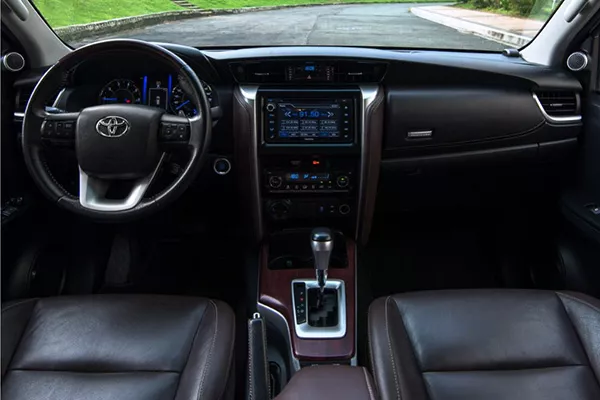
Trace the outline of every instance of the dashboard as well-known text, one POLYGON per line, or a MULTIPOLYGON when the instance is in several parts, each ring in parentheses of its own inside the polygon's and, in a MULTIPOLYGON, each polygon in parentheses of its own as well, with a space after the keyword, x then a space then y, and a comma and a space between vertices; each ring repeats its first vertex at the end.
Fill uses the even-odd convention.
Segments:
MULTIPOLYGON (((287 47, 202 50, 180 45, 160 44, 187 62, 203 82, 214 119, 208 171, 220 179, 234 171, 240 181, 235 190, 251 213, 257 239, 266 230, 319 224, 357 232, 357 236, 367 234, 376 198, 390 198, 391 208, 413 199, 419 206, 450 201, 449 195, 459 192, 453 186, 439 197, 431 194, 449 184, 450 167, 460 166, 462 177, 477 177, 478 181, 494 182, 481 165, 501 166, 497 176, 504 176, 508 168, 516 168, 521 176, 533 166, 563 159, 575 151, 582 128, 582 86, 577 76, 563 69, 532 65, 519 58, 511 58, 498 54, 427 51, 403 51, 357 48, 293 46, 287 47), (442 177, 436 181, 428 180, 436 174, 442 177)), ((90 59, 69 74, 67 87, 53 105, 69 112, 96 105, 116 103, 142 104, 160 108, 171 114, 190 117, 199 112, 186 93, 186 83, 174 72, 151 61, 121 53, 112 62, 90 59)), ((40 76, 32 76, 17 83, 17 111, 25 109, 28 91, 40 76)))

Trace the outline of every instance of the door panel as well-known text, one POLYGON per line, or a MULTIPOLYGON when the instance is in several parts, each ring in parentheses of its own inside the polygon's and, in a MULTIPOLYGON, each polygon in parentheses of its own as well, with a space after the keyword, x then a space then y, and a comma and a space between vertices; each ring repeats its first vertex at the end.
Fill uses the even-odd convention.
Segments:
POLYGON ((600 296, 600 94, 593 92, 588 95, 585 116, 585 126, 584 135, 581 141, 580 178, 575 186, 564 193, 561 200, 561 208, 564 219, 558 250, 559 254, 558 266, 562 271, 567 289, 586 292, 595 296, 600 296))

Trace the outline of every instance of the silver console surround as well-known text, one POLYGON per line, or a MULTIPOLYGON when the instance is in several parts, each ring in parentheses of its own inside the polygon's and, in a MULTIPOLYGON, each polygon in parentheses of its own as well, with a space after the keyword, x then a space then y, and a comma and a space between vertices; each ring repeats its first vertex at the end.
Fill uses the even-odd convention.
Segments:
POLYGON ((360 237, 360 230, 362 226, 361 222, 362 220, 365 198, 364 189, 365 187, 364 182, 366 178, 367 159, 368 155, 365 146, 367 139, 367 111, 375 100, 381 87, 377 84, 364 84, 359 86, 362 97, 362 101, 360 105, 360 114, 361 120, 359 125, 360 129, 361 146, 360 165, 359 183, 358 192, 357 214, 355 238, 358 241, 360 237))
MULTIPOLYGON (((337 291, 338 311, 338 325, 331 327, 313 327, 308 324, 309 315, 306 309, 307 322, 298 325, 296 318, 296 313, 294 312, 294 326, 296 334, 299 338, 306 339, 337 339, 346 336, 347 322, 345 286, 344 281, 332 279, 326 282, 325 289, 333 289, 337 291)), ((317 280, 299 279, 294 279, 291 283, 292 286, 291 293, 294 292, 293 287, 294 283, 304 283, 307 289, 320 289, 317 280)), ((294 297, 292 294, 293 309, 295 310, 296 306, 294 297)))

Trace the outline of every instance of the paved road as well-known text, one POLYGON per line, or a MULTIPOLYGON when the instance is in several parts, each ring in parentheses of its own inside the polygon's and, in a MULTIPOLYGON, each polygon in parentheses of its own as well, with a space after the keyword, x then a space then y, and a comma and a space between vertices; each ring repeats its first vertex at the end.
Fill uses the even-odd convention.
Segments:
POLYGON ((410 13, 409 9, 420 4, 388 4, 344 5, 298 8, 224 15, 177 21, 148 27, 136 30, 124 31, 117 35, 98 36, 84 40, 80 44, 88 43, 100 39, 112 37, 122 37, 137 38, 151 41, 168 42, 202 47, 215 46, 301 45, 384 46, 407 48, 439 48, 499 51, 506 47, 498 43, 470 34, 461 32, 417 17, 410 13))

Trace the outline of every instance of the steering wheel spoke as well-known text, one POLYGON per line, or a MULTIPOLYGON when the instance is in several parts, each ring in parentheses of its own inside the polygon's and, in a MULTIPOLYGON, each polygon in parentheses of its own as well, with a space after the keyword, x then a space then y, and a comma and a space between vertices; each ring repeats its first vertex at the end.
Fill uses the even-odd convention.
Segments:
POLYGON ((41 126, 41 135, 42 143, 59 147, 74 147, 75 141, 75 132, 77 120, 79 116, 79 113, 60 113, 56 114, 48 113, 44 113, 43 122, 41 126))
POLYGON ((187 148, 190 144, 190 121, 188 118, 166 114, 164 114, 161 119, 158 137, 158 142, 160 147, 165 150, 173 150, 179 148, 187 148))
POLYGON ((111 199, 106 196, 113 181, 92 176, 89 175, 80 168, 79 171, 79 200, 80 204, 83 208, 96 211, 111 212, 125 211, 134 208, 141 202, 143 197, 155 178, 162 165, 165 155, 163 153, 155 169, 148 175, 133 182, 128 194, 121 199, 111 199))

